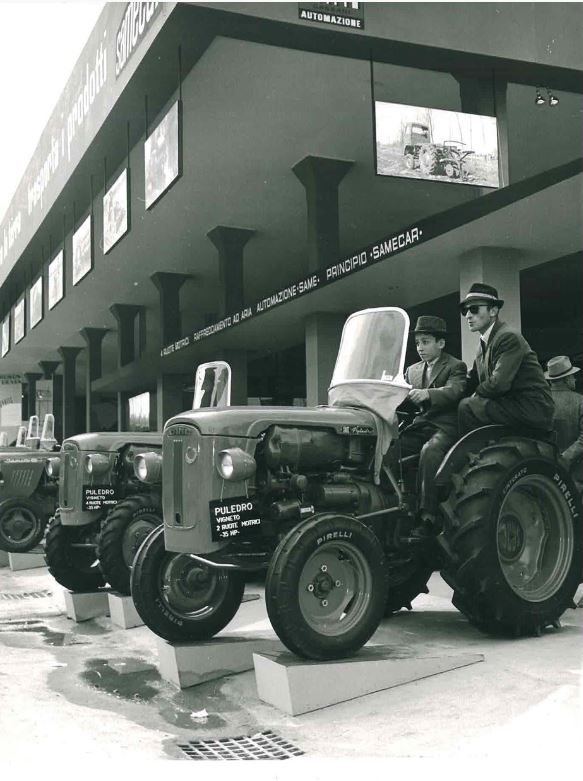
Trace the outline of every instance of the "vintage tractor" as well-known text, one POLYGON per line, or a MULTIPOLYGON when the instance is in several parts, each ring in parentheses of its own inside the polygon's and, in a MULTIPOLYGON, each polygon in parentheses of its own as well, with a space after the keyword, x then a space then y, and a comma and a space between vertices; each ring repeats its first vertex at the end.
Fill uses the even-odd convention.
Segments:
POLYGON ((49 517, 55 512, 57 493, 57 483, 55 477, 46 468, 48 462, 59 461, 58 445, 54 437, 54 418, 52 414, 47 414, 44 419, 42 433, 39 437, 39 419, 35 414, 29 421, 28 433, 24 427, 20 427, 16 446, 3 448, 0 452, 0 549, 10 552, 19 553, 30 551, 41 542, 49 517))
POLYGON ((465 164, 466 157, 473 154, 473 150, 465 150, 460 147, 465 146, 464 142, 447 140, 440 144, 434 143, 430 126, 419 123, 407 123, 404 134, 404 154, 406 167, 411 170, 419 168, 424 176, 435 175, 444 175, 452 179, 468 180, 468 174, 465 164))
POLYGON ((414 458, 399 458, 399 469, 389 470, 385 454, 391 442, 398 448, 397 409, 410 392, 403 371, 409 326, 408 315, 397 307, 364 310, 350 316, 345 325, 326 406, 311 408, 277 407, 238 407, 189 411, 171 418, 165 425, 162 450, 164 526, 151 532, 137 553, 131 575, 132 599, 149 629, 171 642, 209 639, 227 625, 237 611, 243 595, 243 572, 261 563, 267 570, 265 593, 267 613, 277 634, 289 649, 304 658, 328 659, 352 655, 372 636, 384 615, 406 605, 425 589, 430 572, 438 569, 454 591, 453 602, 480 630, 512 636, 540 633, 569 607, 581 578, 582 542, 578 498, 548 433, 487 426, 465 435, 450 450, 439 469, 442 532, 425 540, 410 534, 416 511, 414 458))
MULTIPOLYGON (((59 482, 59 510, 50 523, 45 548, 48 569, 59 583, 69 589, 80 591, 99 588, 107 583, 121 594, 130 594, 130 571, 135 553, 145 537, 162 522, 161 499, 161 452, 162 435, 158 433, 122 432, 78 435, 63 442, 63 459, 59 482)), ((196 375, 199 379, 192 406, 211 406, 230 403, 230 368, 223 361, 199 366, 196 375), (215 382, 215 370, 219 373, 215 382)))

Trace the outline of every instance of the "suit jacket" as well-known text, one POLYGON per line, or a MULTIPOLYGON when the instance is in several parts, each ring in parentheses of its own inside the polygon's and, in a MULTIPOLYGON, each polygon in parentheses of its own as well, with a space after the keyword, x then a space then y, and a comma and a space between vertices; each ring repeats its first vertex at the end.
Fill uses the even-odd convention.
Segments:
MULTIPOLYGON (((460 400, 465 395, 467 366, 464 362, 443 351, 433 368, 430 381, 427 387, 429 395, 429 402, 423 405, 423 413, 416 418, 414 425, 430 422, 437 428, 456 438, 458 433, 457 414, 457 408, 460 400)), ((406 368, 405 379, 415 388, 419 389, 423 388, 423 375, 426 364, 423 360, 406 368)))
MULTIPOLYGON (((479 350, 468 378, 468 392, 490 399, 499 399, 505 396, 511 397, 520 404, 521 397, 531 402, 535 401, 545 419, 531 421, 534 428, 543 423, 548 423, 552 418, 554 407, 550 389, 536 355, 522 335, 501 321, 497 321, 492 329, 484 358, 479 350)), ((526 407, 532 410, 532 402, 526 407)))
POLYGON ((555 405, 555 412, 553 420, 553 425, 557 434, 557 446, 569 464, 580 459, 583 455, 583 396, 563 386, 558 386, 552 382, 551 392, 555 405))

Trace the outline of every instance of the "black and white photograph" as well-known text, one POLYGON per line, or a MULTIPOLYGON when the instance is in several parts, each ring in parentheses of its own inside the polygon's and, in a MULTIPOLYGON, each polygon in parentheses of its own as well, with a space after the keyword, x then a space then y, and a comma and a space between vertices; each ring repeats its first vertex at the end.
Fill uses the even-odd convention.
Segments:
POLYGON ((9 315, 2 321, 1 332, 1 357, 3 357, 9 352, 10 346, 10 319, 9 315))
POLYGON ((396 176, 496 188, 499 186, 497 125, 495 117, 375 101, 375 122, 377 173, 381 175, 396 176))
POLYGON ((0 765, 3 781, 92 774, 142 780, 141 775, 253 776, 253 781, 322 781, 368 774, 379 781, 519 776, 518 780, 578 773, 583 719, 583 2, 101 2, 0 2, 0 324, 0 765))
POLYGON ((158 125, 146 139, 144 147, 145 173, 145 201, 146 209, 150 208, 170 186, 180 174, 179 129, 179 102, 175 102, 158 125))
POLYGON ((13 343, 15 345, 23 339, 25 335, 25 298, 23 295, 15 305, 13 313, 13 343))
POLYGON ((105 194, 103 200, 103 251, 105 255, 124 235, 128 229, 128 172, 126 167, 105 194))
POLYGON ((73 285, 77 285, 91 270, 92 266, 92 218, 89 214, 75 232, 72 239, 72 279, 73 285))
POLYGON ((29 294, 29 327, 31 331, 42 319, 43 315, 43 278, 41 274, 31 287, 29 294))
POLYGON ((53 309, 62 299, 64 295, 64 269, 63 250, 60 250, 49 264, 48 271, 48 306, 49 310, 53 309))

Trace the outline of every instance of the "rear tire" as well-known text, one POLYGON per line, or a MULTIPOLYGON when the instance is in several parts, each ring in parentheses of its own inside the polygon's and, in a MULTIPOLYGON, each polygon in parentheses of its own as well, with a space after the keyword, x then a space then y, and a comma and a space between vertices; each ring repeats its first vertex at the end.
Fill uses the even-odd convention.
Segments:
POLYGON ((88 548, 74 548, 75 543, 87 544, 94 541, 98 531, 96 522, 86 526, 63 526, 58 512, 49 522, 45 543, 45 557, 49 571, 56 581, 69 590, 77 592, 88 592, 97 590, 105 585, 105 580, 97 562, 96 549, 88 548))
POLYGON ((582 536, 577 493, 567 472, 556 462, 551 444, 518 438, 502 438, 471 456, 459 475, 454 476, 454 486, 447 501, 441 505, 444 517, 443 546, 453 554, 442 575, 454 590, 453 604, 481 631, 509 636, 540 634, 547 625, 556 625, 563 612, 571 605, 581 577, 582 536))
POLYGON ((129 497, 121 502, 108 514, 103 522, 98 542, 98 556, 101 568, 106 580, 114 590, 125 595, 130 595, 130 576, 132 564, 138 549, 149 533, 163 522, 162 513, 159 496, 146 494, 129 497))
POLYGON ((155 634, 170 642, 209 640, 224 628, 234 617, 242 601, 244 589, 244 581, 240 573, 225 569, 210 568, 198 563, 186 554, 166 552, 164 545, 164 528, 160 526, 150 533, 141 546, 135 558, 131 573, 131 593, 137 611, 144 622, 155 634))
POLYGON ((423 175, 436 175, 439 171, 439 156, 435 146, 426 146, 420 150, 419 157, 419 166, 423 175))
POLYGON ((4 501, 0 510, 0 549, 8 552, 17 553, 27 552, 33 549, 42 541, 48 520, 48 516, 37 503, 25 498, 15 498, 4 501))
POLYGON ((306 521, 290 531, 281 541, 272 558, 268 572, 265 589, 267 611, 274 630, 285 645, 294 653, 303 658, 322 660, 339 658, 352 655, 366 643, 376 630, 383 615, 387 593, 387 568, 381 544, 373 532, 365 525, 350 517, 324 513, 306 521))

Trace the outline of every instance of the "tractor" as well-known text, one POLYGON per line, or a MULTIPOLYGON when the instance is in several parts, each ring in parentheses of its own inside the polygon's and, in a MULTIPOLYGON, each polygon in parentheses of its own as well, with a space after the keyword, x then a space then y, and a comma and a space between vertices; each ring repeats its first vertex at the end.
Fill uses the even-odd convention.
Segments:
POLYGON ((56 508, 57 484, 51 470, 47 471, 48 461, 59 462, 58 445, 54 437, 54 416, 48 413, 44 419, 42 432, 39 437, 39 418, 34 414, 30 419, 28 429, 21 425, 15 446, 0 448, 0 549, 14 553, 22 553, 34 549, 43 538, 48 520, 56 508))
MULTIPOLYGON (((50 522, 45 545, 45 553, 49 571, 60 584, 73 591, 91 591, 108 584, 120 594, 130 595, 130 571, 135 553, 148 533, 162 523, 160 455, 162 437, 160 433, 121 432, 117 433, 89 433, 68 438, 63 442, 62 464, 59 476, 59 509, 50 522), (146 462, 148 466, 148 481, 143 480, 146 462)), ((230 400, 230 369, 226 364, 225 380, 215 384, 213 368, 223 366, 222 361, 208 365, 204 364, 196 371, 201 380, 192 404, 208 406, 217 403, 216 390, 223 387, 228 394, 218 396, 218 402, 228 404, 230 400)))
MULTIPOLYGON (((305 659, 324 660, 353 655, 370 639, 382 620, 426 591, 430 574, 438 570, 453 590, 453 603, 474 625, 487 633, 514 636, 539 634, 571 606, 582 574, 580 499, 548 432, 489 425, 466 434, 449 450, 437 473, 442 531, 423 540, 411 534, 417 510, 415 457, 399 458, 399 469, 388 468, 387 448, 399 445, 398 410, 410 392, 403 373, 410 318, 402 309, 389 307, 359 311, 346 320, 326 405, 315 407, 236 407, 192 410, 173 417, 165 423, 162 445, 162 501, 164 525, 151 532, 138 550, 131 573, 131 592, 138 614, 152 631, 170 642, 207 640, 222 630, 234 617, 242 601, 245 571, 261 566, 267 571, 265 585, 266 609, 273 628, 288 649, 305 659)), ((151 458, 153 473, 159 475, 160 463, 151 458)))
POLYGON ((431 128, 427 125, 419 123, 407 123, 404 134, 404 154, 406 167, 411 170, 418 168, 424 176, 443 175, 451 179, 467 180, 469 176, 465 166, 465 161, 467 157, 473 154, 473 150, 465 150, 461 148, 466 145, 461 141, 445 140, 442 145, 434 143, 431 128))

